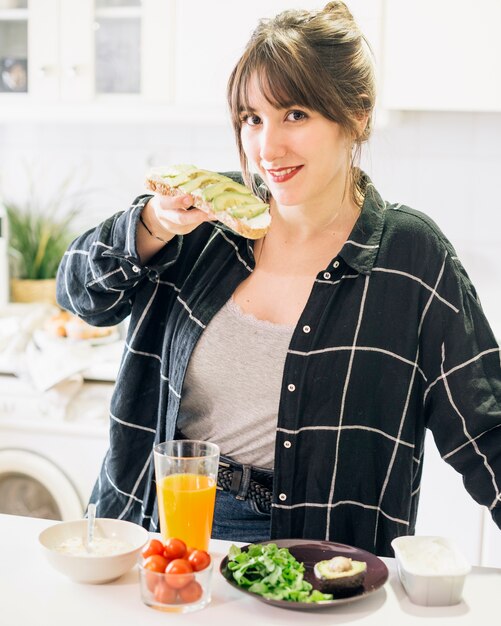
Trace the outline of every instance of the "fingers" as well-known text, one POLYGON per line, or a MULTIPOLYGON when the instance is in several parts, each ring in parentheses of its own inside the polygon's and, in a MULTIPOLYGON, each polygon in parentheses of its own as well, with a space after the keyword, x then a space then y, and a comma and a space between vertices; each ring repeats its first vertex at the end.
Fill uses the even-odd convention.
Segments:
POLYGON ((171 233, 178 234, 186 234, 192 231, 199 225, 209 219, 205 212, 195 208, 191 208, 193 203, 193 199, 191 195, 187 194, 179 196, 167 196, 155 194, 149 202, 154 213, 156 219, 163 229, 171 233))

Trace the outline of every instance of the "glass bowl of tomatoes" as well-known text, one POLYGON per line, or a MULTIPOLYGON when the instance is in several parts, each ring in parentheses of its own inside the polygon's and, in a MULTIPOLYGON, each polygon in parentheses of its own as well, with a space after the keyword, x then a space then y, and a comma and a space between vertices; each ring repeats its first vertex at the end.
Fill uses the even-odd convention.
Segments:
POLYGON ((144 603, 149 606, 164 611, 186 613, 202 609, 210 602, 211 596, 212 560, 208 552, 187 546, 181 539, 173 538, 164 541, 154 538, 149 541, 143 549, 139 563, 139 573, 141 596, 144 603))

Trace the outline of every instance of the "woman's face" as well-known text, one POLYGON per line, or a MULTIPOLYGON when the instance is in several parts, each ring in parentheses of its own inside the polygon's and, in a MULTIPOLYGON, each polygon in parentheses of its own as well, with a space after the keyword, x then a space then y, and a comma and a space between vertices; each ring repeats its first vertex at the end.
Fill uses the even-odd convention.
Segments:
POLYGON ((248 160, 265 181, 276 203, 281 207, 290 206, 301 207, 335 202, 338 207, 345 191, 351 146, 348 136, 338 123, 328 120, 319 113, 300 106, 286 109, 276 109, 266 100, 261 91, 256 76, 251 79, 248 90, 249 110, 241 113, 241 141, 248 160))

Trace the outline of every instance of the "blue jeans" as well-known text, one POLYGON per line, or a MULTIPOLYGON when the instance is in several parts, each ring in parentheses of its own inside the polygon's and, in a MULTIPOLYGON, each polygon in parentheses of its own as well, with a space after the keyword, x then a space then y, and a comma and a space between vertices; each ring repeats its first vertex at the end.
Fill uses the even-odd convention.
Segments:
POLYGON ((270 514, 262 512, 256 503, 250 499, 238 500, 228 492, 217 490, 212 534, 212 538, 233 541, 238 541, 248 543, 254 543, 270 539, 270 532, 271 518, 270 514))

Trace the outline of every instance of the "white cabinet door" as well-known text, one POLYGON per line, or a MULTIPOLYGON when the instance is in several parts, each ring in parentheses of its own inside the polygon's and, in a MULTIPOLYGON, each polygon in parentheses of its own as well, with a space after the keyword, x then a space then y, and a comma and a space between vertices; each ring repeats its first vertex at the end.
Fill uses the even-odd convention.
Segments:
POLYGON ((174 71, 175 44, 178 37, 183 37, 183 33, 175 33, 175 0, 143 0, 143 7, 141 53, 141 92, 144 101, 148 103, 153 102, 171 103, 173 99, 174 71))
POLYGON ((385 0, 384 16, 383 87, 383 107, 389 109, 414 110, 482 111, 501 111, 501 0, 476 0, 475 4, 468 0, 385 0))
POLYGON ((53 102, 59 100, 59 84, 60 80, 58 10, 59 0, 38 0, 30 2, 28 17, 28 45, 29 57, 28 61, 29 87, 28 91, 30 99, 38 101, 53 102))
POLYGON ((245 4, 231 0, 223 0, 213 3, 202 0, 179 0, 176 7, 176 50, 175 77, 176 105, 204 105, 226 107, 226 86, 232 69, 242 53, 260 18, 271 17, 287 8, 321 8, 325 3, 308 0, 257 0, 245 4))
POLYGON ((77 0, 64 0, 60 2, 59 27, 60 55, 60 97, 63 102, 89 102, 94 96, 94 71, 93 38, 94 10, 92 2, 77 0))

